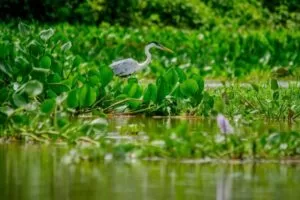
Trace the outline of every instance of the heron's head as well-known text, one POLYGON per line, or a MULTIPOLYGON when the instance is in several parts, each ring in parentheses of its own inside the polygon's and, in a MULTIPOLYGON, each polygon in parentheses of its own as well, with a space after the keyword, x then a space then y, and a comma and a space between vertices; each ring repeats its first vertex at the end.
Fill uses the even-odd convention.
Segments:
POLYGON ((170 49, 155 41, 150 42, 147 46, 154 47, 155 47, 161 50, 166 51, 173 53, 174 52, 170 49))

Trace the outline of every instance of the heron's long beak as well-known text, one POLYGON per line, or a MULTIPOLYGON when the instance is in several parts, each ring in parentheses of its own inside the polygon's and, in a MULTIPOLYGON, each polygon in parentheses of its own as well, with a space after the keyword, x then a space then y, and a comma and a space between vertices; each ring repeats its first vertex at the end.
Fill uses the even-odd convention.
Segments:
POLYGON ((173 53, 175 52, 170 49, 166 47, 162 46, 162 48, 161 46, 162 50, 167 51, 171 53, 173 53))

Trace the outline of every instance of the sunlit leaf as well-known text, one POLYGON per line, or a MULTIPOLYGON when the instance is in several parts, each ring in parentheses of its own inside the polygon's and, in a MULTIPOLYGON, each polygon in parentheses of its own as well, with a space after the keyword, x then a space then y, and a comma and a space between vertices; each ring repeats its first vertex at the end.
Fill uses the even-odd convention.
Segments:
POLYGON ((40 82, 36 80, 30 80, 32 81, 28 81, 24 86, 24 91, 30 96, 34 97, 42 93, 43 89, 43 84, 40 82))
POLYGON ((40 38, 45 41, 49 40, 54 34, 54 31, 51 27, 50 29, 44 30, 43 29, 40 33, 40 38))
POLYGON ((85 85, 79 89, 79 93, 78 96, 79 100, 79 104, 81 107, 85 107, 90 106, 96 101, 96 96, 97 94, 95 89, 87 85, 85 85))
POLYGON ((22 94, 15 93, 12 95, 12 99, 15 106, 20 107, 25 106, 27 104, 27 100, 25 98, 22 94))
POLYGON ((61 46, 61 50, 64 52, 69 51, 67 50, 71 49, 72 45, 73 44, 69 41, 65 43, 61 46))

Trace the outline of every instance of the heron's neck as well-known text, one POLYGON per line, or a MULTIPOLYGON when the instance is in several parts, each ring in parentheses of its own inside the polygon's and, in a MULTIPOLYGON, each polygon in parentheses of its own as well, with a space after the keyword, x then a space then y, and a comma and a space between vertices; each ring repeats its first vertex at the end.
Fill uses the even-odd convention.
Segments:
POLYGON ((140 64, 140 69, 144 69, 151 61, 151 56, 150 49, 154 46, 149 46, 149 45, 145 47, 145 53, 147 57, 145 61, 141 63, 140 64))

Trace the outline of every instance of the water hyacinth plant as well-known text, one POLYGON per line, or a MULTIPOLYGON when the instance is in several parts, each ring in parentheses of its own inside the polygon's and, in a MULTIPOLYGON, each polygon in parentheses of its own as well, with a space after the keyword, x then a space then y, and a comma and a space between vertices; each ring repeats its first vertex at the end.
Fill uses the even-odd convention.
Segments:
POLYGON ((221 132, 221 133, 226 134, 232 134, 234 131, 233 127, 232 127, 227 118, 223 115, 222 114, 218 114, 216 119, 217 121, 218 126, 221 132))

